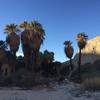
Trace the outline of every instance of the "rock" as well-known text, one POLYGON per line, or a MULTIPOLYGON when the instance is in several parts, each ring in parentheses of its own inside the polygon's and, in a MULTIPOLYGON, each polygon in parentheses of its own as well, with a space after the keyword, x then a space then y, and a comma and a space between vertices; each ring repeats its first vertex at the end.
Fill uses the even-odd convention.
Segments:
MULTIPOLYGON (((87 41, 86 47, 82 50, 82 54, 81 63, 83 65, 87 63, 89 63, 93 64, 96 60, 100 60, 100 36, 98 36, 92 39, 87 41)), ((78 63, 78 53, 77 53, 74 58, 73 62, 76 67, 78 63)))

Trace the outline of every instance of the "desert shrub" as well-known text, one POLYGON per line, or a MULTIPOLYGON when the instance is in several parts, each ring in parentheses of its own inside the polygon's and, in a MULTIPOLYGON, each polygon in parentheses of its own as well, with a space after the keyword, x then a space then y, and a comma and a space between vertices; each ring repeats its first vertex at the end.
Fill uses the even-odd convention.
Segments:
POLYGON ((27 73, 22 76, 21 85, 23 87, 30 87, 34 85, 34 77, 32 73, 27 73))
POLYGON ((84 89, 91 90, 100 90, 100 77, 95 77, 91 78, 87 78, 83 80, 81 84, 84 89))
POLYGON ((100 60, 96 60, 93 65, 95 65, 93 66, 97 69, 96 70, 100 71, 100 60))
POLYGON ((20 56, 19 56, 16 61, 17 61, 16 66, 16 71, 23 68, 25 69, 25 67, 24 58, 23 58, 20 56))
POLYGON ((82 73, 81 76, 82 74, 82 79, 88 78, 99 77, 100 77, 100 71, 99 71, 95 69, 93 70, 91 70, 87 72, 82 73))
POLYGON ((0 86, 12 86, 13 85, 13 81, 11 76, 5 76, 7 77, 3 77, 0 81, 0 86))
POLYGON ((23 87, 31 87, 34 83, 34 77, 32 73, 28 71, 25 70, 25 69, 22 69, 18 70, 13 78, 14 78, 13 81, 16 86, 23 87))
POLYGON ((93 68, 91 63, 87 63, 81 66, 81 71, 82 73, 90 71, 94 69, 95 68, 93 68))

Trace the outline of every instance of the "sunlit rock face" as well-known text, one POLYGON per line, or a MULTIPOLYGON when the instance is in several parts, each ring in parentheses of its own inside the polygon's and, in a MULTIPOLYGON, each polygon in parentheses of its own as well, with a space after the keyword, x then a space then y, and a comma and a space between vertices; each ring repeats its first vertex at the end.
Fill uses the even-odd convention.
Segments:
MULTIPOLYGON (((92 39, 87 41, 87 43, 86 47, 82 50, 82 54, 81 63, 82 65, 88 63, 93 63, 97 60, 100 60, 100 36, 98 36, 92 39)), ((78 53, 77 53, 74 58, 74 64, 77 65, 78 63, 78 53)))

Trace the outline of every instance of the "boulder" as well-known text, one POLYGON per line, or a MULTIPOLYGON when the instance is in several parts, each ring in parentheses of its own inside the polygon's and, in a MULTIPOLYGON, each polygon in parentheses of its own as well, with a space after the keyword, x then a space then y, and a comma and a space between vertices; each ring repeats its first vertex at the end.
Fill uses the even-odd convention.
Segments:
MULTIPOLYGON (((96 61, 100 59, 100 36, 98 36, 94 38, 87 41, 87 43, 85 47, 82 51, 81 65, 82 64, 83 65, 87 63, 91 63, 92 64, 96 61)), ((77 53, 74 58, 73 62, 76 67, 78 64, 78 53, 77 53)))

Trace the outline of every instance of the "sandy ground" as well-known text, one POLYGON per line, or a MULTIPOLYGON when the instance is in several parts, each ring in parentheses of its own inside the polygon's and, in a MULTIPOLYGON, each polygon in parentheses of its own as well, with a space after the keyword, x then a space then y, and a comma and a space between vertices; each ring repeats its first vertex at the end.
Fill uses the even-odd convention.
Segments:
POLYGON ((5 88, 7 87, 3 88, 1 86, 0 91, 0 100, 100 100, 100 92, 90 92, 81 90, 79 85, 77 84, 76 84, 69 82, 65 82, 65 83, 58 85, 59 84, 53 85, 52 85, 49 87, 42 86, 40 87, 35 87, 31 89, 33 90, 22 90, 19 88, 14 87, 12 88, 5 88))

